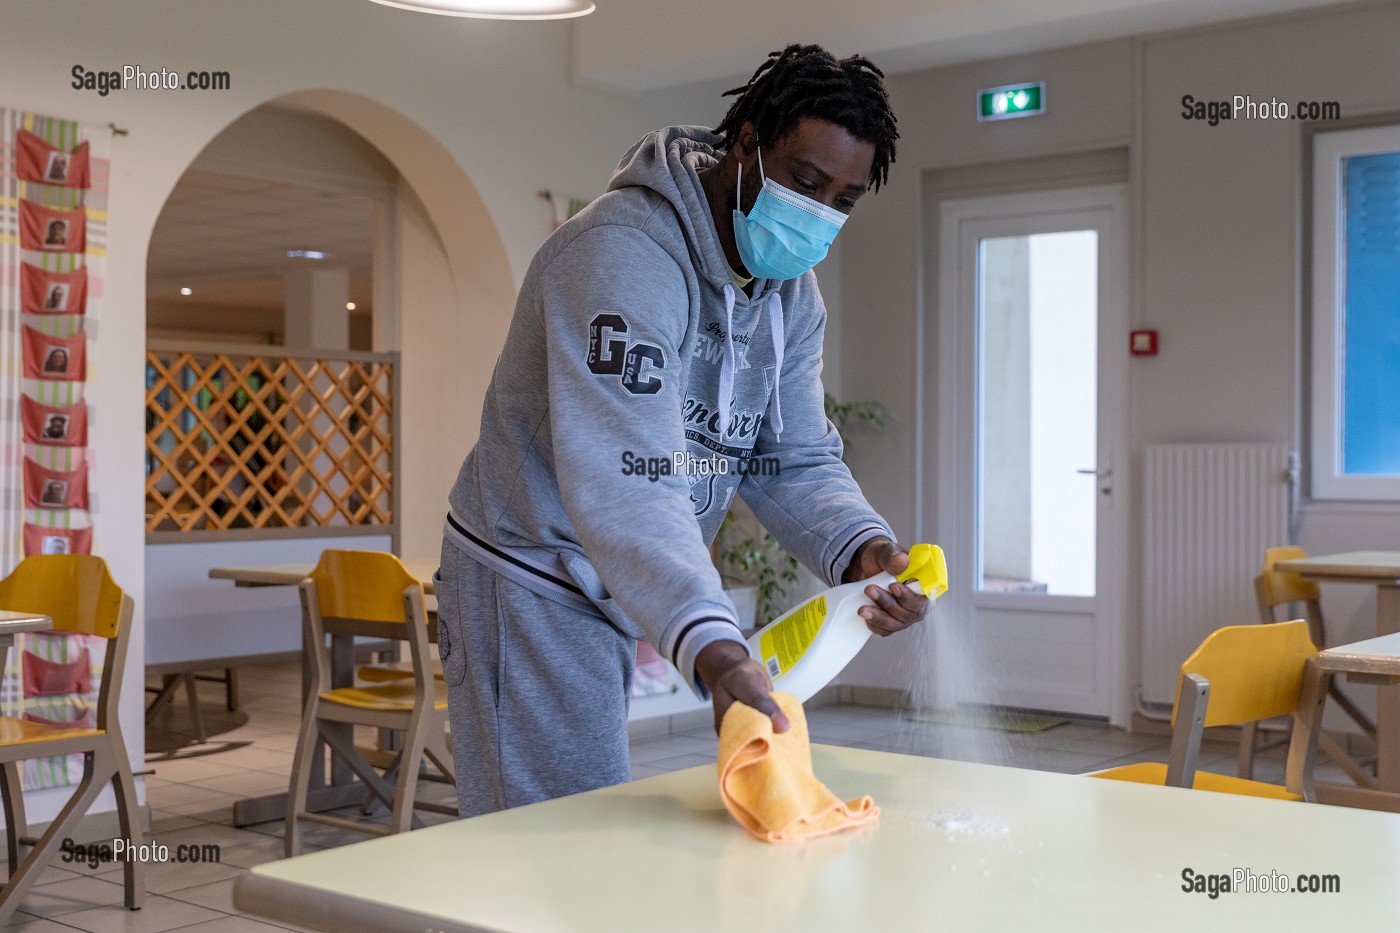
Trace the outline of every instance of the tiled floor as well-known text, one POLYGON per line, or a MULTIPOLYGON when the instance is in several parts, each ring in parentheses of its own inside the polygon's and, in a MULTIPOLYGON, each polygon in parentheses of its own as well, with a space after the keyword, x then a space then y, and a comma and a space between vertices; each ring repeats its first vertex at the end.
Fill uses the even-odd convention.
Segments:
MULTIPOLYGON (((200 686, 209 743, 195 745, 182 701, 163 711, 147 732, 147 798, 151 806, 154 836, 172 848, 180 843, 217 844, 221 850, 218 864, 151 866, 145 909, 133 913, 122 908, 121 866, 104 865, 94 870, 56 863, 45 872, 5 931, 144 931, 193 930, 203 933, 233 933, 287 929, 236 913, 231 900, 234 879, 247 868, 282 857, 283 820, 237 829, 230 824, 234 800, 286 789, 298 722, 300 666, 286 665, 242 668, 242 709, 232 715, 224 710, 221 686, 205 683, 200 686)), ((853 706, 822 706, 807 712, 813 742, 978 761, 1073 774, 1140 761, 1166 761, 1167 738, 1133 735, 1099 724, 1069 722, 1040 733, 1014 734, 913 722, 890 710, 853 706)), ((715 738, 710 726, 632 743, 633 778, 637 779, 715 761, 715 738)), ((312 824, 304 829, 308 851, 371 838, 351 831, 312 824)), ((1234 774, 1236 745, 1208 740, 1203 746, 1203 767, 1234 774)), ((1264 753, 1257 768, 1258 778, 1282 782, 1283 749, 1264 753)), ((424 799, 451 800, 452 789, 425 782, 421 786, 424 799)), ((1339 771, 1326 764, 1317 775, 1324 780, 1345 780, 1339 771)), ((449 818, 424 813, 428 825, 449 818)), ((340 813, 360 819, 354 807, 340 813)))

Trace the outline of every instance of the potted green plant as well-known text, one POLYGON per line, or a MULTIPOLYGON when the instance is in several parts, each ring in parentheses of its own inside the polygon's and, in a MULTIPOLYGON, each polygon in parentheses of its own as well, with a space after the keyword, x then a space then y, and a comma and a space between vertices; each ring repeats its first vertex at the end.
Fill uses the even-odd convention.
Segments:
MULTIPOLYGON (((775 538, 759 526, 747 509, 738 504, 726 514, 715 540, 714 558, 737 612, 740 625, 745 630, 765 624, 788 609, 787 597, 790 590, 799 581, 797 561, 783 550, 775 538), (740 521, 735 509, 742 509, 744 520, 740 521)), ((828 392, 825 396, 825 411, 843 441, 843 460, 852 446, 847 432, 852 426, 861 425, 880 431, 888 424, 889 412, 877 402, 839 402, 828 392)))

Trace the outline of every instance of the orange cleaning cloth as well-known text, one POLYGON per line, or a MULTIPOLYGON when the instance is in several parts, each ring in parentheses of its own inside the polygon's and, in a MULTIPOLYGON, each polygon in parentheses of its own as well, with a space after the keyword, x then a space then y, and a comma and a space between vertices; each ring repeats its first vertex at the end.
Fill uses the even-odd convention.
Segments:
POLYGON ((734 703, 723 717, 719 739, 718 760, 720 791, 724 804, 741 826, 757 839, 767 842, 797 842, 876 822, 880 811, 869 795, 844 803, 813 775, 808 731, 802 706, 791 694, 776 692, 772 696, 789 719, 790 727, 785 733, 774 733, 771 718, 742 703, 734 703))

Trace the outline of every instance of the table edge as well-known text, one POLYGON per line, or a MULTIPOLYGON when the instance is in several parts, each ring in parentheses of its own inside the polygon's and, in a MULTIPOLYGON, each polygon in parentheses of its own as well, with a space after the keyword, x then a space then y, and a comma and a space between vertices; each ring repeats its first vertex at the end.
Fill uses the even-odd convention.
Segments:
POLYGON ((13 613, 23 618, 8 620, 0 618, 0 633, 9 634, 52 630, 53 623, 51 618, 42 614, 20 613, 13 613))
POLYGON ((335 895, 258 874, 256 866, 241 874, 235 881, 233 893, 234 906, 240 912, 278 922, 287 922, 326 933, 381 933, 385 930, 410 927, 430 933, 501 933, 493 928, 463 925, 458 922, 404 908, 391 908, 375 902, 344 895, 335 895))
POLYGON ((1374 580, 1379 581, 1400 580, 1400 567, 1385 568, 1374 565, 1365 566, 1342 564, 1309 557, 1278 561, 1273 566, 1275 570, 1298 574, 1308 578, 1322 578, 1327 577, 1357 582, 1374 580))

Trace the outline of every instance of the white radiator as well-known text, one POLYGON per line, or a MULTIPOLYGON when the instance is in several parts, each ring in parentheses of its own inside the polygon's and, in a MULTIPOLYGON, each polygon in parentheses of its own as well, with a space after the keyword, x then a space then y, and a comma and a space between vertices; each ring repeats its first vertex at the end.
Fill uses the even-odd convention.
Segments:
POLYGON ((1242 444, 1172 444, 1145 447, 1143 572, 1142 579, 1141 698, 1143 702, 1172 705, 1180 665, 1210 632, 1225 625, 1255 623, 1258 618, 1252 582, 1261 569, 1265 548, 1289 544, 1290 450, 1281 446, 1242 444))

